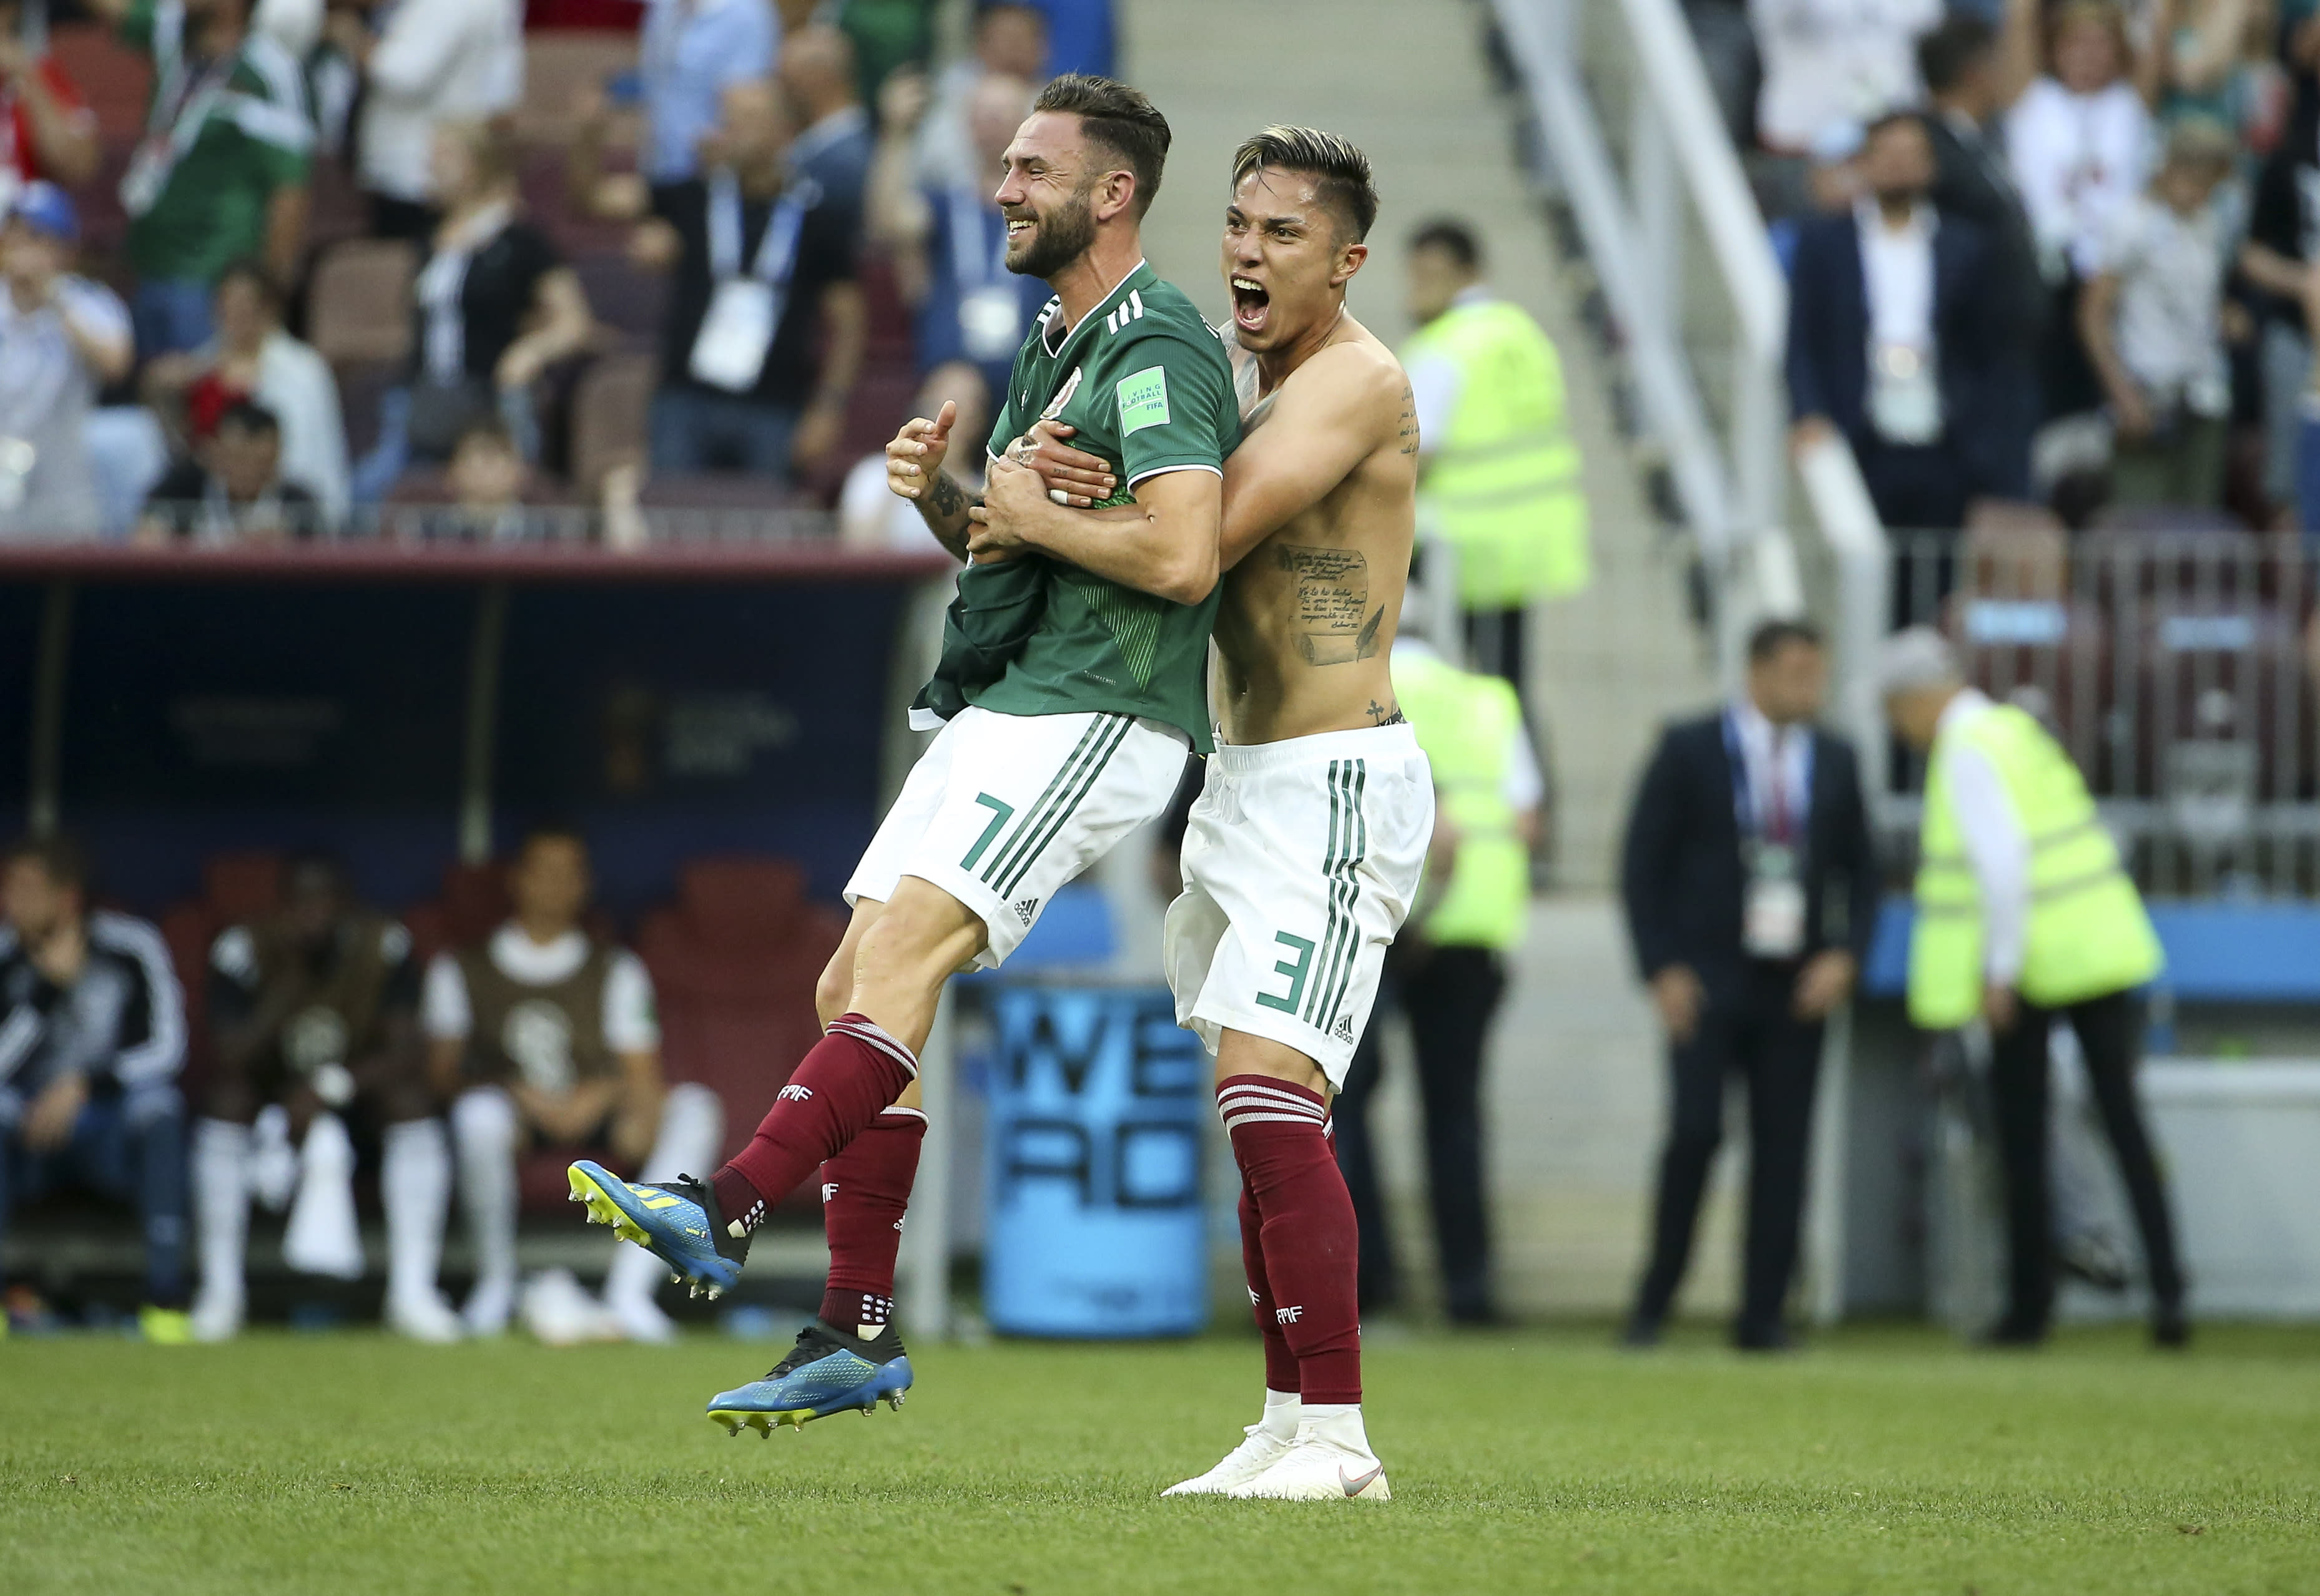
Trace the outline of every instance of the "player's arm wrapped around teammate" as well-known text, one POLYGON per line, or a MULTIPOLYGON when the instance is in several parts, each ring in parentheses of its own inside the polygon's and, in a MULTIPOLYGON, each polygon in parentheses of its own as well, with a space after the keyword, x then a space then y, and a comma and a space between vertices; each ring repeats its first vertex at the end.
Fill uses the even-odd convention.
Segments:
POLYGON ((998 563, 976 563, 961 571, 956 594, 946 612, 942 648, 936 669, 911 706, 948 721, 965 707, 969 691, 999 680, 1038 627, 1046 611, 1047 560, 1027 554, 998 563))

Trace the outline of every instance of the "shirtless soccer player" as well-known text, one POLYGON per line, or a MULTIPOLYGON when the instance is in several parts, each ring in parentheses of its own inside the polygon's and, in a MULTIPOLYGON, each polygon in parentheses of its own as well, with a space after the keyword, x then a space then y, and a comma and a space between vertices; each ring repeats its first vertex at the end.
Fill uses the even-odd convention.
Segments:
MULTIPOLYGON (((1328 1093, 1341 1085, 1372 1008, 1383 956, 1418 888, 1435 820, 1431 771, 1396 706, 1388 664, 1412 550, 1417 435, 1409 384, 1389 349, 1346 312, 1346 288, 1363 264, 1377 204, 1367 158, 1341 137, 1274 127, 1238 150, 1224 239, 1246 438, 1226 464, 1221 558, 1227 572, 1219 623, 1220 735, 1184 839, 1182 895, 1168 912, 1165 953, 1179 1015, 1217 1054, 1218 1105, 1245 1183, 1240 1212, 1247 1284, 1265 1348, 1265 1407, 1242 1444, 1215 1467, 1169 1493, 1381 1501, 1390 1491, 1361 1419, 1355 1213, 1328 1143, 1328 1093)), ((1061 509, 1023 488, 1031 473, 999 465, 974 549, 1064 546, 1067 522, 1092 538, 1123 519, 1119 511, 1061 509)), ((1106 491, 1107 456, 1058 448, 1043 428, 1038 488, 1084 501, 1106 491)))
MULTIPOLYGON (((854 918, 817 992, 827 1031, 781 1090, 749 1145, 710 1180, 634 1186, 588 1162, 572 1166, 573 1195, 698 1288, 719 1293, 739 1277, 752 1228, 803 1181, 819 1177, 832 1262, 821 1313, 767 1377, 712 1399, 708 1412, 734 1434, 899 1401, 912 1375, 890 1314, 899 1227, 915 1173, 925 1118, 917 1109, 916 1063, 946 980, 961 967, 1002 964, 1058 889, 1167 806, 1190 748, 1210 745, 1201 677, 1217 606, 1222 466, 1240 431, 1227 353, 1188 300, 1143 263, 1138 223, 1159 184, 1170 131, 1142 95, 1108 80, 1072 75, 1048 84, 1010 144, 996 200, 1009 220, 1009 269, 1046 278, 1056 293, 1019 352, 991 441, 1001 447, 1043 416, 1060 419, 1124 467, 1102 549, 1015 550, 969 565, 946 634, 946 668, 996 585, 1038 622, 993 671, 931 683, 962 689, 965 700, 915 766, 846 888, 854 918)), ((970 502, 943 468, 954 412, 910 422, 889 447, 889 481, 955 553, 965 554, 970 502)))

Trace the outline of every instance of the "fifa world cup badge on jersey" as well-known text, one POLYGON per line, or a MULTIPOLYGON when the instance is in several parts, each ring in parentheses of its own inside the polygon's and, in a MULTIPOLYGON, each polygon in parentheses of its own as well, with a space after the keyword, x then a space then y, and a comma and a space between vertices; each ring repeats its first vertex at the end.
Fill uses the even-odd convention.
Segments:
POLYGON ((1123 437, 1149 427, 1166 425, 1170 419, 1165 367, 1155 365, 1119 380, 1115 391, 1123 437))

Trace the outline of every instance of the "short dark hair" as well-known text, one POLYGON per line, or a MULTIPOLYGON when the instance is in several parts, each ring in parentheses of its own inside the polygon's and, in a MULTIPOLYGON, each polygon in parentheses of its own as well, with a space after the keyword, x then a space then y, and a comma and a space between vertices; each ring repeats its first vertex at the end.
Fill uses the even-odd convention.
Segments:
POLYGON ((282 293, 272 274, 262 261, 253 257, 240 257, 228 263, 220 273, 215 286, 222 289, 226 283, 239 279, 249 283, 270 308, 278 313, 283 306, 282 293))
POLYGON ((1269 167, 1305 174, 1318 179, 1318 196, 1340 217, 1354 241, 1363 241, 1375 221, 1380 203, 1369 159, 1357 147, 1343 136, 1308 128, 1274 124, 1246 140, 1236 153, 1232 178, 1235 189, 1253 173, 1269 167))
POLYGON ((1481 246, 1473 231, 1461 221, 1445 218, 1431 221, 1419 227, 1411 237, 1409 247, 1411 254, 1429 248, 1449 255, 1460 267, 1470 272, 1480 271, 1483 258, 1481 246))
POLYGON ((977 0, 973 8, 973 25, 977 28, 995 14, 1002 12, 1018 12, 1028 13, 1038 21, 1044 31, 1047 24, 1047 14, 1031 0, 977 0))
POLYGON ((52 885, 64 888, 85 889, 90 878, 86 852, 75 840, 58 833, 42 836, 25 835, 10 843, 1 862, 10 867, 21 862, 37 863, 52 885))
POLYGON ((278 419, 270 409, 254 400, 243 399, 231 403, 219 415, 215 429, 221 432, 230 428, 279 437, 280 428, 278 419))
POLYGON ((455 456, 472 443, 487 443, 510 453, 520 453, 514 434, 504 419, 496 415, 485 415, 474 419, 460 430, 454 443, 452 453, 455 456))
POLYGON ((1788 646, 1799 645, 1817 650, 1823 646, 1823 636, 1818 628, 1808 620, 1790 618, 1768 619, 1758 624, 1750 633, 1746 645, 1746 656, 1751 666, 1765 663, 1788 646))
POLYGON ((1979 17, 1954 14, 1917 40, 1917 59, 1928 94, 1945 94, 1964 79, 1976 64, 1994 53, 1998 37, 1989 23, 1979 17))
POLYGON ((588 852, 586 840, 581 829, 576 824, 559 818, 536 822, 527 827, 519 843, 514 856, 521 859, 538 844, 554 842, 568 843, 580 849, 585 855, 588 852))
POLYGON ((1922 135, 1927 132, 1926 117, 1917 110, 1907 108, 1896 108, 1888 110, 1871 119, 1862 129, 1862 147, 1864 150, 1870 143, 1889 131, 1905 126, 1916 130, 1922 135))
POLYGON ((1075 114, 1080 120, 1083 136, 1119 160, 1136 179, 1135 214, 1140 221, 1159 189, 1173 134, 1165 118, 1141 92, 1109 78, 1088 74, 1070 73, 1051 80, 1037 97, 1032 111, 1075 114))

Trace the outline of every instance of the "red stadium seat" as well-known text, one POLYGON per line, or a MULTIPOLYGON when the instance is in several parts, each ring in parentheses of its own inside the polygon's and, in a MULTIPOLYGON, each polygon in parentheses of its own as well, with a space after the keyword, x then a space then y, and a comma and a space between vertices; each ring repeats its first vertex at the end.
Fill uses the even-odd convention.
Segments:
POLYGON ((330 248, 316 262, 309 285, 308 340, 335 368, 400 365, 410 354, 412 287, 418 264, 417 250, 406 241, 353 238, 330 248))
POLYGON ((669 1079, 698 1081, 720 1092, 727 1106, 729 1151, 745 1143, 775 1093, 820 1034, 813 999, 815 981, 843 933, 842 917, 804 898, 802 873, 785 862, 769 859, 724 858, 694 861, 682 872, 678 902, 647 917, 636 943, 654 979, 663 1029, 664 1062, 669 1079))
POLYGON ((651 396, 657 378, 657 359, 651 353, 631 350, 604 356, 591 362, 576 382, 572 403, 570 459, 572 480, 580 492, 592 499, 600 491, 604 473, 619 464, 643 462, 647 454, 651 396))

